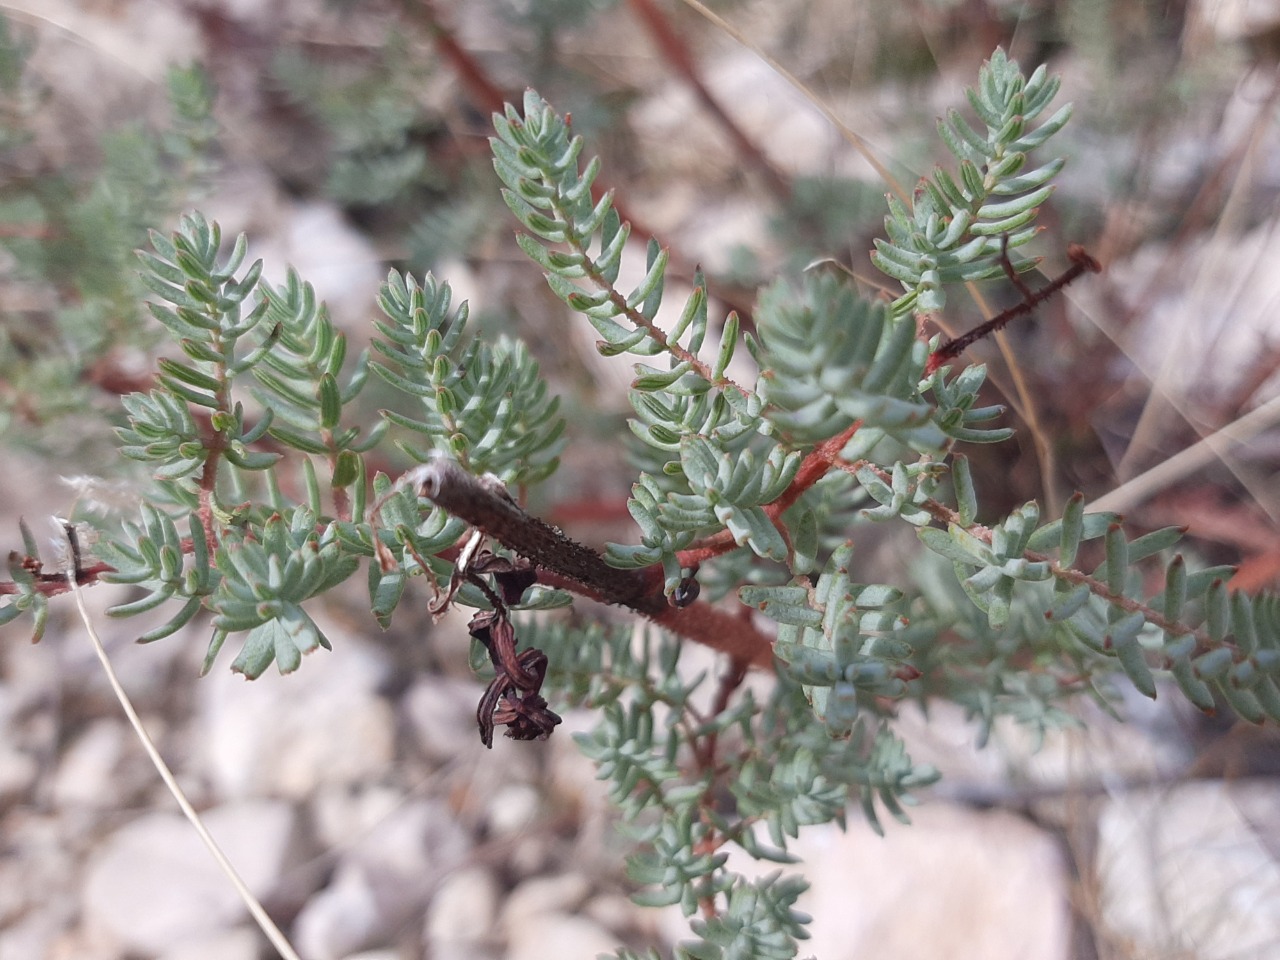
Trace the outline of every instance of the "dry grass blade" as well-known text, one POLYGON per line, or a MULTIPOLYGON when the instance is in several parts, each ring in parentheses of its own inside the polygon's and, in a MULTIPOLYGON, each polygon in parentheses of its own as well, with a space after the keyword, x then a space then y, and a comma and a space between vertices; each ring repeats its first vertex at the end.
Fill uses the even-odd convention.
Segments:
MULTIPOLYGON (((1124 512, 1178 481, 1218 459, 1226 463, 1229 450, 1236 445, 1244 443, 1280 421, 1280 397, 1276 397, 1149 470, 1124 483, 1108 494, 1092 502, 1091 509, 1124 512)), ((1259 499, 1259 505, 1266 509, 1266 504, 1259 499)))

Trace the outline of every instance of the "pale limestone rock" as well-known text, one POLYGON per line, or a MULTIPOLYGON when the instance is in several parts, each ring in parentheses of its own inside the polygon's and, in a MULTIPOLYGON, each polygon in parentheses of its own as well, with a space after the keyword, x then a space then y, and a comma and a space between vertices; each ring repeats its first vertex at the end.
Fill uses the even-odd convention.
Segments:
POLYGON ((451 872, 443 881, 432 899, 427 915, 425 930, 427 941, 433 945, 482 943, 493 938, 500 890, 493 873, 485 867, 477 865, 451 872))
POLYGON ((0 801, 24 794, 36 783, 39 773, 39 765, 34 757, 6 742, 0 742, 0 801))
POLYGON ((353 863, 341 866, 330 884, 307 902, 294 924, 294 943, 304 956, 318 960, 336 960, 366 946, 382 928, 382 917, 376 892, 364 868, 353 863))
POLYGON ((260 943, 264 937, 257 928, 245 926, 216 933, 182 942, 161 956, 158 960, 257 960, 261 956, 260 943))
MULTIPOLYGON (((1057 846, 1048 835, 1009 813, 981 813, 932 802, 911 811, 913 826, 901 826, 886 817, 886 837, 880 838, 853 814, 846 834, 833 825, 808 828, 788 848, 805 861, 792 869, 805 875, 812 885, 795 906, 814 917, 800 955, 835 960, 872 956, 884 960, 1020 960, 1066 960, 1070 956, 1067 881, 1057 846)), ((676 907, 663 912, 663 926, 668 943, 689 938, 688 923, 676 907)), ((777 864, 755 862, 735 851, 728 867, 750 877, 777 871, 777 864)))
MULTIPOLYGON (((143 815, 111 835, 89 861, 83 887, 83 905, 89 930, 102 930, 133 951, 160 954, 193 938, 213 934, 239 921, 246 915, 243 903, 187 821, 178 814, 157 812, 143 815)), ((286 868, 298 856, 293 807, 279 801, 247 801, 218 807, 203 814, 208 829, 251 891, 263 899, 278 889, 286 868)))
POLYGON ((219 794, 233 797, 267 793, 303 800, 323 786, 363 783, 381 777, 394 758, 395 719, 391 705, 377 693, 389 665, 379 651, 328 623, 321 623, 334 647, 333 651, 316 650, 294 674, 281 678, 273 667, 252 683, 228 670, 225 661, 198 685, 201 726, 209 735, 195 746, 219 794))
MULTIPOLYGON (((298 944, 304 955, 325 960, 336 960, 351 952, 382 944, 425 913, 436 879, 466 856, 473 842, 470 834, 459 826, 444 803, 436 799, 405 802, 402 798, 382 816, 340 842, 342 857, 333 881, 303 907, 296 924, 298 944)), ((377 798, 387 803, 393 800, 389 791, 378 791, 377 798)), ((378 804, 366 804, 366 813, 377 809, 378 804)))
POLYGON ((438 764, 455 761, 473 751, 480 742, 475 715, 476 705, 483 691, 478 681, 447 678, 432 675, 419 678, 405 693, 401 702, 401 709, 411 726, 417 745, 431 762, 438 764))
POLYGON ((541 813, 542 801, 540 791, 530 784, 517 783, 499 788, 491 797, 487 805, 487 821, 494 836, 508 836, 520 834, 529 830, 541 813))
POLYGON ((119 785, 114 779, 119 773, 119 766, 126 750, 126 745, 133 734, 121 721, 103 718, 93 722, 70 745, 63 754, 53 783, 53 798, 59 806, 86 806, 109 808, 117 804, 119 785))
POLYGON ((571 913, 586 900, 591 891, 591 882, 582 874, 570 873, 556 876, 537 877, 524 881, 511 892, 502 910, 501 923, 508 933, 522 928, 537 917, 557 912, 571 913))
POLYGON ((1194 6, 1198 8, 1197 12, 1220 39, 1227 41, 1237 41, 1274 31, 1280 26, 1280 3, 1275 0, 1199 0, 1194 6))
POLYGON ((573 960, 613 954, 619 943, 618 938, 589 918, 552 912, 528 918, 520 927, 519 936, 509 940, 506 956, 508 960, 547 960, 552 957, 573 960))

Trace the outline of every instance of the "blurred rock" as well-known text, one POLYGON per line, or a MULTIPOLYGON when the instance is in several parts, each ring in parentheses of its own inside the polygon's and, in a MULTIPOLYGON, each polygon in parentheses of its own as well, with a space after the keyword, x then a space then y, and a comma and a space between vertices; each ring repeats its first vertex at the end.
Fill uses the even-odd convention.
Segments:
POLYGON ((475 717, 476 705, 484 689, 476 680, 462 680, 429 675, 417 679, 401 699, 401 708, 411 727, 417 745, 429 760, 437 764, 450 762, 474 752, 480 741, 475 717))
POLYGON ((34 757, 16 748, 8 742, 0 741, 0 803, 28 792, 36 781, 39 773, 39 767, 34 757))
POLYGON ((461 828, 445 803, 435 798, 406 801, 370 829, 365 835, 349 838, 345 857, 363 865, 393 888, 393 897, 423 901, 440 873, 455 866, 471 851, 474 841, 469 832, 461 828))
MULTIPOLYGON (((132 0, 128 3, 100 5, 64 0, 10 0, 5 7, 39 26, 48 27, 38 48, 42 79, 53 84, 65 95, 74 96, 82 112, 97 111, 116 103, 120 85, 161 81, 170 63, 198 59, 204 54, 197 24, 183 7, 160 0, 132 0), (75 44, 77 53, 87 47, 95 53, 96 57, 70 56, 61 44, 75 44), (57 66, 51 70, 42 68, 45 56, 57 66), (103 76, 114 76, 115 84, 103 86, 103 76), (102 72, 87 70, 86 66, 97 66, 102 72), (68 60, 79 69, 68 69, 68 60)), ((86 123, 103 121, 95 112, 86 117, 86 123)))
POLYGON ((278 239, 281 248, 275 253, 268 249, 258 253, 267 260, 265 275, 281 283, 287 266, 293 266, 302 278, 314 286, 318 298, 325 302, 336 324, 353 336, 357 344, 364 344, 371 332, 370 320, 376 313, 375 301, 380 284, 386 274, 382 258, 371 242, 348 222, 333 204, 326 202, 297 203, 291 207, 278 239))
POLYGON ((466 943, 443 942, 435 946, 429 955, 432 960, 507 960, 506 955, 498 950, 466 943))
POLYGON ((649 929, 654 918, 651 912, 638 906, 627 897, 620 894, 607 894, 594 897, 583 906, 581 913, 603 927, 612 931, 622 932, 631 929, 649 929))
POLYGON ((113 960, 123 954, 117 944, 109 942, 109 937, 92 941, 67 931, 68 921, 39 910, 0 925, 0 958, 46 958, 50 960, 77 960, 90 956, 94 960, 113 960))
POLYGON ((445 878, 432 899, 426 920, 425 931, 431 955, 436 956, 437 947, 447 945, 481 944, 492 941, 496 933, 495 925, 500 888, 491 870, 485 867, 478 865, 454 871, 445 878))
MULTIPOLYGON (((54 956, 56 945, 66 939, 66 932, 75 924, 79 907, 76 897, 67 894, 80 883, 85 843, 85 825, 64 816, 16 806, 4 813, 0 821, 5 830, 3 852, 0 856, 0 959, 54 956)), ((78 955, 109 956, 104 938, 99 938, 91 950, 86 948, 78 955)))
POLYGON ((487 823, 492 834, 497 837, 516 835, 527 831, 538 818, 542 807, 542 798, 539 790, 529 784, 512 784, 498 789, 491 797, 487 805, 487 823))
POLYGON ((510 937, 506 954, 507 960, 547 960, 551 958, 587 958, 614 954, 618 945, 618 938, 592 920, 582 917, 556 913, 549 913, 528 918, 510 937))
MULTIPOLYGON (((1067 878, 1054 839, 1017 816, 1001 812, 983 813, 931 802, 911 811, 912 826, 901 826, 885 816, 886 837, 879 837, 855 815, 846 834, 833 825, 808 828, 788 848, 805 862, 793 868, 811 881, 811 889, 799 899, 796 908, 815 917, 802 953, 823 958, 874 956, 880 960, 1015 960, 1066 960, 1070 955, 1067 878)), ((762 876, 778 869, 776 864, 755 862, 733 850, 728 867, 747 876, 762 876)), ((668 943, 688 937, 688 924, 677 907, 663 912, 668 943)))
POLYGON ((339 868, 332 881, 306 904, 295 922, 293 936, 295 946, 304 956, 318 960, 336 960, 367 945, 383 930, 384 920, 374 887, 363 867, 356 864, 346 864, 339 868))
POLYGON ((260 960, 263 935, 257 928, 242 927, 218 932, 210 935, 185 941, 161 956, 157 960, 260 960))
POLYGON ((576 733, 588 733, 600 720, 594 711, 575 709, 564 711, 564 721, 550 741, 552 755, 549 764, 548 805, 559 812, 572 817, 577 825, 573 839, 574 848, 573 861, 581 869, 596 869, 606 859, 616 865, 622 843, 619 839, 608 796, 609 783, 598 778, 599 767, 581 751, 573 737, 576 733))
MULTIPOLYGON (((177 813, 147 813, 112 834, 92 856, 86 868, 82 904, 89 931, 105 931, 129 949, 146 953, 162 954, 196 938, 220 932, 246 916, 244 904, 188 822, 177 813)), ((206 826, 249 889, 261 899, 269 899, 280 887, 286 870, 299 856, 295 810, 285 802, 260 800, 233 803, 204 812, 206 826)))
POLYGON ((502 910, 501 923, 509 936, 540 916, 556 912, 572 913, 586 900, 591 891, 591 884, 587 877, 576 873, 533 878, 522 883, 511 892, 502 910))
POLYGON ((273 668, 252 683, 229 670, 224 660, 198 685, 199 726, 208 733, 195 747, 204 768, 221 795, 231 797, 266 794, 297 798, 311 797, 321 786, 357 783, 376 779, 388 769, 394 755, 395 713, 377 691, 390 666, 381 652, 329 624, 323 624, 335 647, 332 651, 316 650, 294 674, 281 678, 273 668))
POLYGON ((349 835, 343 843, 340 864, 331 883, 304 906, 296 922, 297 945, 305 955, 323 960, 336 960, 354 951, 388 942, 407 923, 425 913, 436 879, 463 859, 473 843, 469 831, 461 829, 444 804, 436 800, 401 801, 362 832, 349 835))
POLYGON ((53 784, 53 799, 60 806, 86 806, 109 808, 118 804, 118 788, 112 780, 116 776, 129 739, 134 735, 122 721, 104 718, 92 722, 70 745, 62 755, 53 784))
POLYGON ((320 788, 309 800, 311 822, 318 841, 324 848, 338 852, 345 852, 355 845, 382 821, 393 814, 405 804, 403 792, 392 787, 379 784, 356 786, 338 784, 320 788))
POLYGON ((1280 3, 1275 0, 1213 0, 1209 2, 1202 1, 1195 4, 1199 9, 1199 14, 1221 39, 1228 41, 1244 40, 1280 32, 1280 3))

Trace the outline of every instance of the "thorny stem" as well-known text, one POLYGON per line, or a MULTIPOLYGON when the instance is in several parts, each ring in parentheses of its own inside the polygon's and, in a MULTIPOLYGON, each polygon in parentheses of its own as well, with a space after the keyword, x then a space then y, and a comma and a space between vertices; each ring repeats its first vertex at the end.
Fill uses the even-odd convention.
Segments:
POLYGON ((987 336, 1000 330, 1013 320, 1029 313, 1060 290, 1086 273, 1098 273, 1102 267, 1081 245, 1069 244, 1067 254, 1071 264, 1062 274, 1037 291, 1032 291, 1018 279, 1007 256, 1007 237, 1002 247, 1001 260, 1003 268, 1023 297, 1022 301, 965 334, 940 345, 929 357, 924 371, 926 376, 934 372, 947 361, 959 356, 968 347, 987 336))

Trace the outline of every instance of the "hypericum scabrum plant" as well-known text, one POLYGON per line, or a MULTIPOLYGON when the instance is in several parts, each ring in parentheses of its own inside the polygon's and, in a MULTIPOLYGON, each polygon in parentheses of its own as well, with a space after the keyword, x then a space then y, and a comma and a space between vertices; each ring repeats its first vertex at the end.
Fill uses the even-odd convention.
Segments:
MULTIPOLYGON (((594 709, 596 727, 578 738, 639 838, 629 869, 642 904, 680 904, 695 936, 679 952, 696 959, 794 957, 808 918, 793 908, 806 883, 796 872, 749 879, 727 868, 731 844, 760 859, 792 864, 788 845, 806 825, 843 821, 852 806, 877 830, 938 774, 912 761, 895 731, 895 707, 908 699, 953 699, 986 731, 1004 714, 1043 732, 1066 717, 1057 705, 1123 678, 1152 698, 1162 677, 1205 711, 1224 701, 1247 720, 1280 719, 1280 604, 1226 589, 1229 568, 1187 569, 1173 528, 1130 539, 1116 515, 1091 512, 1078 494, 1051 518, 1033 501, 987 523, 964 447, 1009 440, 1001 408, 978 403, 985 369, 960 362, 969 344, 1026 313, 1098 264, 1076 247, 1065 272, 1033 289, 1021 278, 1039 261, 1020 257, 1065 160, 1042 155, 1071 110, 1053 105, 1058 84, 1042 67, 1029 77, 997 50, 968 97, 976 122, 950 111, 938 128, 957 165, 921 181, 912 198, 894 198, 871 260, 902 288, 895 300, 868 298, 831 273, 809 272, 762 290, 748 334, 734 313, 713 326, 705 281, 665 313, 668 252, 651 240, 636 285, 621 285, 630 231, 609 193, 593 190, 600 166, 562 116, 533 92, 494 118, 493 161, 524 252, 542 268, 551 291, 595 329, 601 354, 637 358, 629 396, 638 472, 628 504, 636 536, 597 553, 522 508, 525 492, 553 476, 566 440, 558 402, 520 341, 477 339, 445 281, 391 272, 382 289, 372 351, 353 358, 308 284, 294 273, 275 287, 198 212, 139 255, 151 313, 180 350, 159 365, 151 389, 124 397, 123 454, 148 465, 154 481, 138 518, 75 557, 76 580, 135 583, 140 593, 113 616, 164 608, 171 616, 139 639, 157 641, 204 614, 212 627, 206 669, 229 642, 237 672, 293 671, 305 653, 329 643, 308 608, 355 573, 366 575, 372 619, 385 627, 409 591, 428 595, 431 612, 469 605, 479 668, 492 673, 476 714, 481 742, 553 736, 563 705, 594 709), (1019 301, 972 333, 947 341, 920 333, 957 283, 1006 283, 1019 301), (853 531, 865 523, 908 524, 923 547, 917 566, 896 583, 875 583, 858 563, 853 531), (651 626, 576 625, 527 613, 570 604, 577 595, 631 609, 651 626), (358 403, 372 373, 403 400, 370 424, 358 403), (720 651, 718 671, 691 675, 680 663, 690 642, 720 651), (775 677, 768 689, 743 682, 753 670, 775 677), (394 478, 376 465, 409 462, 394 478)), ((32 614, 38 636, 65 576, 45 569, 26 530, 23 550, 12 552, 0 623, 32 614)))

